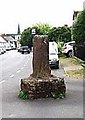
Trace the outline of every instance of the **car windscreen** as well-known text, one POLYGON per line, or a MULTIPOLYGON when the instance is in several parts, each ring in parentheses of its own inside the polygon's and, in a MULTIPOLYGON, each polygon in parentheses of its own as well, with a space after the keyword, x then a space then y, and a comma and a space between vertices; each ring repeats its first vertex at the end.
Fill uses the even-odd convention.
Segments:
POLYGON ((20 48, 24 49, 22 48, 26 49, 24 48, 28 49, 28 46, 23 46, 20 48))

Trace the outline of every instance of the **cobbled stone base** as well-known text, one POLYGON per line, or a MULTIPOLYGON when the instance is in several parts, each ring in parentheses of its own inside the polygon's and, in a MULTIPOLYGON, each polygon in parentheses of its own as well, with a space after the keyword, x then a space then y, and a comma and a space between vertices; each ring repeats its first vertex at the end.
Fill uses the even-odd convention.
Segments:
POLYGON ((62 78, 51 75, 52 76, 48 78, 50 79, 47 79, 43 78, 45 79, 34 78, 31 76, 25 79, 21 79, 21 89, 19 94, 19 98, 20 97, 24 99, 31 99, 46 98, 50 97, 55 98, 63 98, 65 97, 66 87, 64 80, 64 78, 62 78))

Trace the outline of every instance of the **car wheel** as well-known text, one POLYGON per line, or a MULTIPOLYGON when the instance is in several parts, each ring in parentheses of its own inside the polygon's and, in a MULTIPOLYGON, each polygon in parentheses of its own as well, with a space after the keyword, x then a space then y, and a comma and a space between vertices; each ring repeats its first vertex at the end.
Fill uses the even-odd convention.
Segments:
POLYGON ((59 69, 59 61, 58 61, 56 66, 54 67, 57 69, 59 69))
POLYGON ((28 55, 30 52, 31 51, 28 51, 28 55))
POLYGON ((56 69, 59 69, 59 63, 56 67, 56 69))
POLYGON ((24 52, 21 53, 24 54, 24 52))

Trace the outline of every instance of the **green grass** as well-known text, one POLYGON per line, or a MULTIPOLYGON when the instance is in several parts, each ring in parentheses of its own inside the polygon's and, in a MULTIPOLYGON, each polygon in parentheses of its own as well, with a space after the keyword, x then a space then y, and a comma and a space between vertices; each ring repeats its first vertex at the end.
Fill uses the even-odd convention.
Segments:
POLYGON ((83 78, 83 69, 79 69, 81 70, 69 70, 65 72, 67 73, 69 77, 72 77, 83 78))
POLYGON ((61 64, 63 64, 65 66, 70 66, 77 65, 81 65, 81 62, 78 60, 74 58, 70 58, 62 56, 61 58, 60 56, 60 60, 61 64))
POLYGON ((81 63, 78 59, 72 58, 68 58, 64 56, 62 57, 60 57, 60 61, 63 66, 63 67, 67 67, 70 68, 70 66, 74 68, 73 70, 68 69, 67 68, 66 73, 69 77, 73 77, 76 78, 74 77, 78 78, 82 78, 84 74, 84 71, 82 67, 81 68, 81 63), (77 66, 81 69, 75 69, 75 66, 77 66))

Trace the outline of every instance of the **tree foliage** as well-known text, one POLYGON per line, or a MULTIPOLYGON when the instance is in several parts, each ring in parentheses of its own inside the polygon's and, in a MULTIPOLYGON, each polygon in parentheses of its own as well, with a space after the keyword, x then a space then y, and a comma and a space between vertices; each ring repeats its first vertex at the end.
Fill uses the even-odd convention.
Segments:
POLYGON ((48 34, 49 40, 50 41, 62 42, 66 42, 71 41, 71 29, 67 26, 61 26, 63 27, 60 27, 56 28, 58 27, 53 27, 48 34))
POLYGON ((37 28, 39 36, 40 35, 47 35, 49 32, 51 28, 51 26, 49 24, 45 23, 38 23, 32 26, 36 28, 37 28))
POLYGON ((21 36, 21 40, 20 41, 21 45, 25 45, 32 46, 32 42, 33 44, 32 39, 33 41, 32 29, 35 29, 37 35, 48 35, 48 36, 49 41, 56 41, 57 43, 60 42, 66 42, 71 41, 71 29, 67 26, 57 27, 53 27, 46 23, 38 23, 34 25, 32 26, 34 27, 29 27, 22 32, 21 36))
POLYGON ((81 12, 78 16, 76 20, 77 21, 74 21, 72 28, 73 40, 77 41, 76 42, 76 44, 81 44, 85 43, 85 10, 81 12))
POLYGON ((58 41, 59 36, 61 33, 61 32, 58 28, 54 27, 49 31, 48 35, 49 41, 58 41))
POLYGON ((31 46, 32 44, 32 34, 31 33, 32 29, 33 28, 29 27, 23 31, 21 35, 21 40, 20 41, 21 45, 26 45, 31 46))
POLYGON ((33 40, 32 29, 35 29, 36 33, 36 34, 40 35, 44 35, 48 34, 48 33, 50 30, 51 26, 49 24, 43 23, 44 24, 40 23, 38 24, 33 25, 33 27, 29 27, 22 32, 21 36, 21 40, 20 41, 21 45, 25 45, 32 46, 33 42, 31 41, 33 40))

